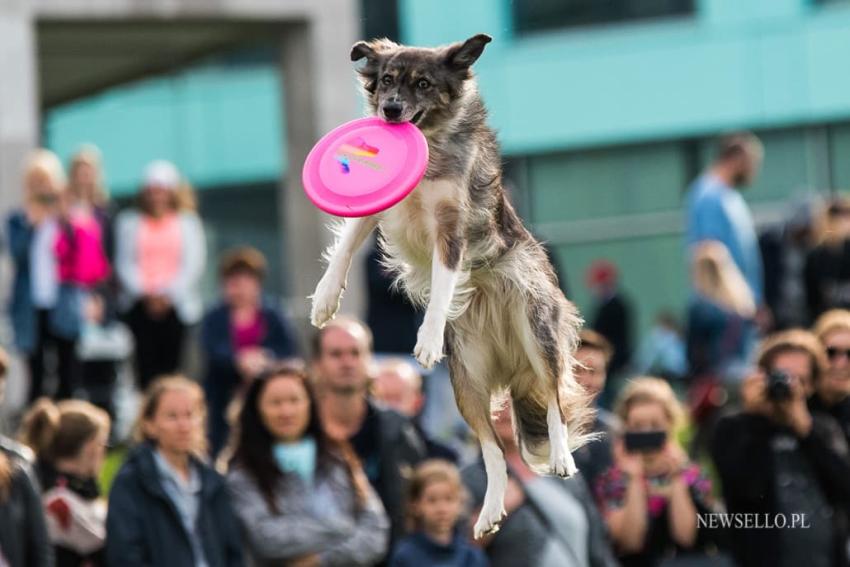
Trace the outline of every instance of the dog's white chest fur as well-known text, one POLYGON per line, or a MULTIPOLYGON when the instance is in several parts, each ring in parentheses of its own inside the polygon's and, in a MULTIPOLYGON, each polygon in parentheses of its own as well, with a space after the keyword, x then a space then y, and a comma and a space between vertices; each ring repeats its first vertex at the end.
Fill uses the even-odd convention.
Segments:
MULTIPOLYGON (((409 298, 415 303, 423 307, 429 304, 431 298, 432 274, 438 229, 437 208, 447 201, 462 210, 464 192, 462 183, 455 179, 441 179, 436 181, 425 180, 403 201, 381 215, 380 225, 384 243, 385 261, 394 270, 409 298)), ((468 284, 470 274, 461 268, 457 273, 453 273, 451 290, 446 298, 448 319, 452 320, 459 316, 464 310, 472 291, 468 284)))
POLYGON ((424 180, 401 202, 382 214, 380 225, 386 240, 392 249, 387 251, 394 260, 425 267, 430 265, 437 232, 436 208, 441 202, 448 201, 459 205, 461 198, 460 185, 458 180, 440 179, 438 180, 424 180))

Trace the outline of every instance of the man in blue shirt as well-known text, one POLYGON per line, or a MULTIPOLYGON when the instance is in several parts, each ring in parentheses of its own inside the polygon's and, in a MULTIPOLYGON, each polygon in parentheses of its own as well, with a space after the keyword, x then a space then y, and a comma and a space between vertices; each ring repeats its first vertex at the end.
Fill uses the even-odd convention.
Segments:
MULTIPOLYGON (((761 167, 763 156, 763 146, 756 136, 746 131, 725 136, 719 141, 715 159, 706 172, 693 182, 687 191, 687 209, 686 230, 689 260, 697 244, 706 241, 717 241, 725 246, 751 291, 756 306, 760 307, 764 304, 763 266, 753 218, 741 191, 753 183, 761 167)), ((741 335, 747 344, 742 350, 744 360, 755 340, 755 326, 748 325, 749 329, 741 335)), ((694 315, 694 304, 700 301, 696 293, 692 293, 690 316, 694 315)))
POLYGON ((763 300, 763 283, 762 264, 755 227, 749 208, 740 191, 752 184, 761 166, 763 155, 763 146, 756 136, 749 133, 740 133, 727 136, 720 140, 715 160, 708 170, 692 183, 687 196, 687 240, 689 247, 704 240, 715 240, 724 244, 750 287, 757 305, 761 305, 763 300))

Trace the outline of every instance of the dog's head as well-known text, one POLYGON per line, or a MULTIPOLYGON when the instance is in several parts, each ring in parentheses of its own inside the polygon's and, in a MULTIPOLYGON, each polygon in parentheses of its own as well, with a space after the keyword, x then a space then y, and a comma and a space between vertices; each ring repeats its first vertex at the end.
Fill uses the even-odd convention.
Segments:
POLYGON ((432 48, 419 48, 402 46, 385 39, 358 42, 351 49, 351 61, 358 61, 365 58, 366 62, 358 71, 371 108, 376 115, 389 122, 412 122, 424 130, 438 125, 452 116, 455 110, 454 104, 463 94, 466 82, 472 79, 471 66, 480 56, 491 37, 484 34, 479 34, 464 41, 444 47, 432 48))

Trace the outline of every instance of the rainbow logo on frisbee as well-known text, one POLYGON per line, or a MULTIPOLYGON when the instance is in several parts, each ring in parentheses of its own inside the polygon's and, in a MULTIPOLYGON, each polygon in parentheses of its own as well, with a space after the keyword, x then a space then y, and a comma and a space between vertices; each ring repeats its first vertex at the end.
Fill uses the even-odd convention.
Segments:
POLYGON ((378 155, 379 149, 366 143, 362 137, 358 137, 350 143, 345 143, 340 146, 340 151, 345 152, 364 157, 374 157, 378 155))
MULTIPOLYGON (((378 155, 379 149, 366 143, 362 137, 358 137, 350 143, 343 143, 339 148, 335 158, 340 163, 343 173, 348 174, 351 170, 351 159, 364 158, 373 158, 378 155)), ((365 163, 368 167, 379 168, 378 163, 365 163)))
POLYGON ((331 214, 348 217, 368 216, 392 207, 410 193, 424 176, 428 161, 428 148, 426 139, 416 126, 410 123, 392 124, 375 117, 351 121, 338 127, 323 137, 310 152, 303 166, 302 181, 306 195, 319 208, 331 214))

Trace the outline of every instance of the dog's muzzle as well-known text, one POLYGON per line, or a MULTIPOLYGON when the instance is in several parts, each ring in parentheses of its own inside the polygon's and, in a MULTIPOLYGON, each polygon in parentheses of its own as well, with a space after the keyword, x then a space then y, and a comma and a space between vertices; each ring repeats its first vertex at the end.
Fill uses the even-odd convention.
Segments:
POLYGON ((403 108, 402 104, 398 102, 390 101, 385 103, 382 107, 382 112, 386 120, 391 122, 400 120, 402 114, 403 108))

